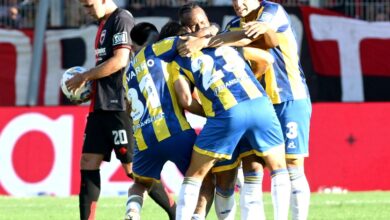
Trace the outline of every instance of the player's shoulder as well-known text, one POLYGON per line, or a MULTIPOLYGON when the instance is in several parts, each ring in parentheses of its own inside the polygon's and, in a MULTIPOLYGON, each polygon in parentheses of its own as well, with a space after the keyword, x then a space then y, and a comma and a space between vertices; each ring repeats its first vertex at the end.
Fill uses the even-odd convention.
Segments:
POLYGON ((262 4, 262 6, 267 13, 276 14, 277 11, 283 8, 282 7, 280 4, 279 4, 275 2, 265 1, 263 1, 262 4))
POLYGON ((240 17, 236 16, 234 18, 228 22, 226 26, 227 28, 231 28, 240 27, 240 17))
POLYGON ((134 22, 134 18, 132 14, 127 10, 126 9, 118 8, 116 11, 116 16, 117 20, 132 21, 134 22))

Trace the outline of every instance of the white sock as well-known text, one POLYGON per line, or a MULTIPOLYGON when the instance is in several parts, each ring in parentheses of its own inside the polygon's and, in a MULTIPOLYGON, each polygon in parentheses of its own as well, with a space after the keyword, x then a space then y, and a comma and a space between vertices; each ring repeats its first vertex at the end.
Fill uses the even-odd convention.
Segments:
POLYGON ((262 188, 263 172, 253 172, 251 173, 244 173, 244 183, 241 189, 240 195, 241 217, 242 220, 248 220, 253 219, 264 220, 265 218, 262 188))
POLYGON ((271 182, 271 191, 274 210, 274 220, 287 220, 288 218, 289 205, 290 199, 291 189, 291 185, 289 175, 287 169, 278 169, 280 170, 276 170, 271 173, 272 177, 271 182))
POLYGON ((204 216, 200 214, 193 214, 191 220, 205 220, 205 216, 204 216))
POLYGON ((194 178, 189 177, 185 177, 182 184, 177 203, 176 212, 176 220, 189 220, 193 214, 196 208, 197 203, 200 189, 201 185, 201 181, 199 181, 194 178))
POLYGON ((143 204, 143 197, 142 197, 138 195, 130 195, 128 198, 126 205, 126 213, 129 213, 130 211, 130 210, 134 212, 141 213, 141 209, 143 204))
POLYGON ((216 186, 215 203, 215 208, 217 216, 219 220, 235 220, 236 208, 234 194, 234 189, 232 189, 228 191, 224 191, 217 187, 216 186))
POLYGON ((308 216, 310 200, 310 188, 308 182, 304 173, 304 169, 302 168, 289 168, 288 170, 290 175, 291 185, 291 193, 290 206, 292 213, 292 219, 295 220, 306 220, 308 216))

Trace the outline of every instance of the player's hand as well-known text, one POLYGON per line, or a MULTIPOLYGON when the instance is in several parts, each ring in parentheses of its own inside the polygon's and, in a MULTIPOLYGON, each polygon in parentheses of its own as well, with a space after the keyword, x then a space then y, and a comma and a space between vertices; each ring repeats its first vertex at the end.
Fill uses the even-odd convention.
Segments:
POLYGON ((269 28, 267 24, 263 22, 256 21, 252 21, 247 23, 246 22, 243 26, 244 31, 245 29, 245 35, 250 38, 256 39, 257 38, 261 35, 265 33, 269 28))
POLYGON ((181 56, 184 56, 189 57, 194 53, 199 51, 204 48, 206 41, 205 43, 205 38, 199 38, 191 36, 182 36, 180 37, 181 41, 178 46, 178 51, 181 56))
POLYGON ((84 74, 75 74, 72 78, 65 82, 66 86, 70 92, 75 92, 80 88, 86 83, 86 81, 83 75, 84 74))

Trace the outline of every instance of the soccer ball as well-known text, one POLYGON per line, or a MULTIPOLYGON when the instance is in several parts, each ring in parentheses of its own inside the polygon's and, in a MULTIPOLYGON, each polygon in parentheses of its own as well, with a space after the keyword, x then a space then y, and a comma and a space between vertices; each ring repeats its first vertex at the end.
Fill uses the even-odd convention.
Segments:
POLYGON ((67 88, 65 82, 74 76, 74 75, 82 73, 86 71, 86 69, 82 67, 78 66, 77 66, 70 68, 65 71, 62 76, 61 83, 61 88, 64 95, 70 100, 76 102, 84 102, 89 100, 91 93, 92 84, 91 81, 86 82, 83 86, 76 91, 70 92, 67 88))

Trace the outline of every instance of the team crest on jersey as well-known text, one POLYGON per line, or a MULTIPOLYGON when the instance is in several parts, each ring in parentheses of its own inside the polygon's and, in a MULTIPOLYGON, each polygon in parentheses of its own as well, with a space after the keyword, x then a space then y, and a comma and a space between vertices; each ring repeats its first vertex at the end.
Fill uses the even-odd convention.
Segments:
POLYGON ((102 31, 100 35, 100 39, 99 40, 100 44, 104 44, 103 43, 105 39, 106 34, 106 30, 105 29, 103 30, 102 31))
POLYGON ((128 39, 127 32, 119 32, 121 33, 116 33, 113 37, 113 46, 122 44, 126 44, 128 43, 128 39))

